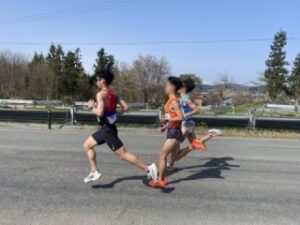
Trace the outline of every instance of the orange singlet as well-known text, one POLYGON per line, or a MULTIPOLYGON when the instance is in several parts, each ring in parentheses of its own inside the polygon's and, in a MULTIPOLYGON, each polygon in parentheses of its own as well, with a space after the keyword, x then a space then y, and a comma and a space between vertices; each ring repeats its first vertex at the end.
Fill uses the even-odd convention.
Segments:
MULTIPOLYGON (((174 98, 171 98, 166 102, 165 107, 165 115, 166 119, 170 119, 174 118, 178 116, 174 108, 174 104, 179 104, 178 100, 175 96, 174 98)), ((170 128, 181 128, 181 121, 170 121, 170 128)))

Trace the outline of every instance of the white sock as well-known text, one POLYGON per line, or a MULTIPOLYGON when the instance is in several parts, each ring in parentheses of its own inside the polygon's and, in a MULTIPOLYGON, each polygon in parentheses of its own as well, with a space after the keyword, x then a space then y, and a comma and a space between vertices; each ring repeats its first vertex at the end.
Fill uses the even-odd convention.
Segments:
POLYGON ((99 173, 97 169, 93 172, 90 173, 94 174, 98 174, 99 173))

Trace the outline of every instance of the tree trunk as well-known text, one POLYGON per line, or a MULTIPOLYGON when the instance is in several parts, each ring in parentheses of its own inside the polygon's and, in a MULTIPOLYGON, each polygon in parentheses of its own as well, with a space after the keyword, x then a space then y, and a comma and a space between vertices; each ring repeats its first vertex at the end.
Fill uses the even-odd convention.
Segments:
POLYGON ((148 90, 144 90, 144 102, 147 103, 148 103, 148 90))
POLYGON ((297 93, 295 96, 295 108, 296 114, 299 110, 299 99, 297 93))

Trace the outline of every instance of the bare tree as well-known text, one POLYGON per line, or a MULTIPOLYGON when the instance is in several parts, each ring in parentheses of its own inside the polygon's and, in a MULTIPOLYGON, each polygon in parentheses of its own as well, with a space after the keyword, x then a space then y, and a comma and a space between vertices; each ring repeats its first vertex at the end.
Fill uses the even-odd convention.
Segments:
POLYGON ((28 96, 29 94, 30 98, 37 99, 51 99, 53 95, 54 75, 53 71, 52 71, 46 63, 34 63, 30 66, 29 87, 29 91, 28 96))
POLYGON ((26 79, 28 71, 28 63, 24 57, 22 55, 18 54, 12 54, 8 52, 2 52, 0 55, 0 95, 5 98, 14 97, 12 98, 22 97, 24 94, 26 90, 26 79))
POLYGON ((234 82, 234 79, 231 77, 226 73, 227 74, 224 74, 220 76, 220 80, 219 81, 221 85, 222 85, 225 90, 231 87, 231 86, 234 82))
POLYGON ((137 87, 136 77, 133 71, 132 67, 125 63, 116 63, 115 67, 114 68, 114 72, 116 76, 116 78, 113 84, 113 87, 117 90, 121 97, 125 99, 129 102, 134 102, 143 101, 142 94, 141 90, 140 89, 138 85, 137 87))
POLYGON ((160 104, 159 102, 162 98, 162 94, 160 90, 159 90, 162 86, 166 78, 170 74, 170 70, 168 62, 163 58, 157 58, 154 56, 148 55, 146 56, 140 56, 134 61, 133 66, 133 72, 135 75, 137 84, 141 89, 143 94, 144 102, 154 104, 160 104))

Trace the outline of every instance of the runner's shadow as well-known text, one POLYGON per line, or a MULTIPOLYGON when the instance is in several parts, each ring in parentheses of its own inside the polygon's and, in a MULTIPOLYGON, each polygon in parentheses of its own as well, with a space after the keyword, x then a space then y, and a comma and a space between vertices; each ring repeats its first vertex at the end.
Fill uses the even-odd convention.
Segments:
POLYGON ((115 185, 119 183, 121 183, 125 181, 136 181, 140 180, 141 181, 146 185, 147 185, 147 181, 146 176, 131 176, 129 177, 119 178, 115 180, 110 183, 105 184, 93 185, 92 186, 93 189, 98 189, 100 188, 105 189, 109 189, 114 188, 115 185))
MULTIPOLYGON (((172 172, 167 175, 170 176, 175 173, 182 171, 187 171, 194 174, 187 177, 171 181, 167 184, 174 184, 186 181, 211 178, 218 179, 226 179, 222 175, 222 170, 229 170, 233 167, 241 167, 238 165, 233 165, 228 163, 228 161, 232 161, 235 159, 231 157, 224 157, 222 158, 208 158, 206 163, 202 165, 191 166, 179 168, 172 172), (200 168, 200 171, 196 170, 200 168)), ((130 177, 119 178, 111 182, 106 184, 92 185, 92 189, 98 189, 100 188, 105 189, 109 189, 114 188, 115 185, 121 183, 125 181, 142 181, 144 185, 148 186, 148 182, 146 176, 128 176, 130 177)), ((160 190, 164 193, 171 193, 176 189, 173 187, 167 187, 167 188, 160 190)))
POLYGON ((217 179, 226 179, 222 175, 222 171, 227 170, 229 170, 234 167, 239 169, 240 165, 235 165, 229 164, 228 160, 229 161, 233 161, 235 159, 231 157, 224 157, 222 158, 208 158, 206 163, 202 165, 191 166, 179 168, 169 175, 169 176, 177 172, 188 170, 188 172, 192 173, 190 176, 171 181, 170 180, 169 184, 174 184, 179 183, 184 181, 188 181, 202 179, 210 179, 208 178, 217 179), (196 170, 199 169, 201 170, 196 170))

